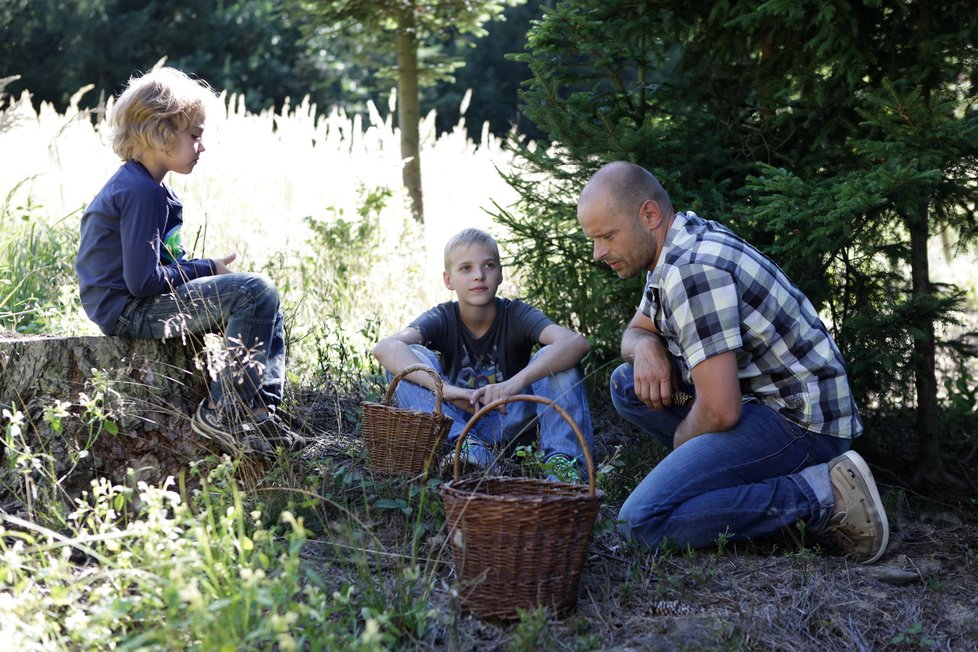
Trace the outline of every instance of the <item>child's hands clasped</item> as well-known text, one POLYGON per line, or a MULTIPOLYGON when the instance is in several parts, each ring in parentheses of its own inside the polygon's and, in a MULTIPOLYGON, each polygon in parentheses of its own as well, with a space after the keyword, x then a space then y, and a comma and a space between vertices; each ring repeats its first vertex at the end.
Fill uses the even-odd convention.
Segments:
MULTIPOLYGON (((473 407, 478 408, 489 404, 497 400, 518 394, 523 390, 523 386, 511 379, 498 383, 488 384, 478 389, 474 390, 471 400, 473 407)), ((506 414, 505 404, 499 408, 500 413, 506 414)))

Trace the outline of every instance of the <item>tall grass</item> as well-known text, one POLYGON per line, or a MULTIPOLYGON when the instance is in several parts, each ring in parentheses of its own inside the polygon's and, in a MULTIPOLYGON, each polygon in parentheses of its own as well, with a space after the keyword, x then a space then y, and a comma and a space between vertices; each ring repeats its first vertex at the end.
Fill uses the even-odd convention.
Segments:
MULTIPOLYGON (((496 172, 512 163, 500 140, 484 130, 480 143, 467 138, 463 121, 450 132, 435 134, 433 114, 422 121, 422 159, 426 214, 424 227, 412 223, 401 181, 399 134, 393 125, 392 99, 384 114, 372 104, 366 119, 334 109, 324 114, 307 102, 255 114, 245 111, 242 97, 226 96, 209 113, 204 139, 207 149, 193 175, 170 175, 168 180, 185 204, 185 240, 198 256, 218 256, 235 250, 239 255, 235 269, 267 272, 286 291, 286 308, 295 312, 296 341, 321 328, 322 305, 312 307, 314 291, 323 285, 357 284, 357 298, 351 305, 326 307, 342 321, 329 325, 355 343, 366 325, 371 333, 391 331, 430 305, 451 296, 441 283, 441 247, 450 234, 468 226, 493 229, 486 210, 495 202, 508 206, 516 196, 496 172), (351 238, 365 219, 372 222, 371 240, 355 243, 372 261, 354 270, 338 269, 327 229, 349 228, 351 238)), ((0 232, 0 270, 7 284, 0 300, 31 270, 17 270, 10 263, 27 246, 36 249, 35 277, 47 279, 32 303, 22 301, 26 289, 0 306, 0 327, 96 334, 75 301, 62 308, 62 299, 73 291, 72 265, 77 245, 77 226, 84 207, 120 164, 111 150, 103 113, 88 114, 77 109, 83 88, 63 115, 45 103, 36 111, 26 94, 0 107, 0 192, 3 228, 0 232), (62 309, 62 317, 36 320, 31 317, 45 302, 62 309), (54 237, 58 248, 39 246, 54 237), (58 274, 44 275, 49 266, 56 266, 58 274)), ((315 347, 298 351, 297 362, 315 360, 315 347)))
MULTIPOLYGON (((1 420, 7 454, 0 460, 36 499, 16 510, 0 511, 0 629, 12 649, 378 650, 401 645, 420 646, 451 627, 452 616, 433 607, 430 598, 444 567, 438 535, 443 523, 435 483, 409 484, 376 479, 364 470, 362 452, 351 448, 318 463, 278 459, 257 479, 227 458, 201 460, 183 477, 151 487, 133 475, 124 486, 97 480, 83 497, 65 497, 45 452, 30 448, 30 419, 9 407, 1 420)), ((209 115, 202 163, 192 175, 169 177, 185 205, 185 240, 199 257, 238 251, 238 269, 265 272, 280 288, 287 317, 292 386, 315 386, 325 379, 358 391, 376 370, 369 352, 371 345, 435 302, 450 298, 441 281, 441 249, 450 234, 467 226, 492 228, 483 207, 512 200, 496 169, 510 164, 499 140, 485 133, 479 144, 466 139, 463 126, 436 137, 433 115, 424 120, 422 151, 427 220, 423 226, 412 221, 400 184, 399 138, 389 117, 372 108, 366 120, 334 111, 323 117, 307 103, 275 113, 247 114, 240 98, 224 97, 223 108, 209 115)), ((31 107, 25 95, 0 112, 0 280, 0 327, 25 332, 96 334, 79 306, 73 268, 82 209, 119 165, 108 145, 102 115, 31 107)), ((86 418, 84 405, 59 404, 43 420, 86 418)), ((72 450, 73 459, 85 460, 87 450, 72 450)))

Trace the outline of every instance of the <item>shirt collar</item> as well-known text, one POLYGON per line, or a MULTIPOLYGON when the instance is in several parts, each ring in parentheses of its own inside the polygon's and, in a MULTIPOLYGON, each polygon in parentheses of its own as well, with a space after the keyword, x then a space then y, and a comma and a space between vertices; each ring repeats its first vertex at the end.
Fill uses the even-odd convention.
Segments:
POLYGON ((677 212, 674 217, 672 224, 667 232, 665 242, 659 256, 658 261, 654 269, 648 272, 647 281, 647 286, 659 288, 661 283, 661 278, 665 268, 665 262, 668 256, 670 249, 681 239, 690 216, 696 218, 695 213, 677 212))

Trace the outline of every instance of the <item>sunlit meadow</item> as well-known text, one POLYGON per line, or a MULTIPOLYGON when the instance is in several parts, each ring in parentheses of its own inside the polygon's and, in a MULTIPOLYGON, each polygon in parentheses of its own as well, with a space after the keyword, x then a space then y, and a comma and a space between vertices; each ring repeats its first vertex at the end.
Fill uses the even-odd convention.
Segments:
MULTIPOLYGON (((170 174, 167 180, 184 202, 185 244, 197 256, 216 256, 237 251, 236 270, 267 272, 283 291, 298 342, 327 315, 335 320, 325 330, 342 332, 350 344, 364 345, 361 332, 366 324, 372 336, 394 330, 431 304, 451 298, 441 283, 442 246, 451 234, 470 225, 498 233, 485 209, 510 204, 516 196, 496 171, 508 169, 512 161, 501 140, 484 129, 479 143, 467 138, 464 121, 447 133, 435 134, 433 113, 424 118, 421 126, 425 219, 423 227, 410 220, 405 192, 401 188, 399 134, 393 123, 394 93, 382 112, 371 103, 367 118, 334 109, 324 113, 308 102, 256 114, 245 111, 243 97, 222 96, 208 112, 204 142, 207 149, 192 175, 170 174), (332 296, 321 291, 328 286, 349 300, 345 306, 313 304, 332 296), (328 258, 345 253, 357 260, 337 260, 333 266, 328 258)), ((5 240, 28 223, 73 233, 88 202, 121 163, 110 148, 104 115, 78 111, 75 103, 62 115, 46 104, 36 112, 26 95, 9 101, 0 118, 0 218, 5 240)), ((48 309, 44 330, 68 334, 97 334, 78 307, 71 276, 61 279, 62 313, 48 309)), ((296 363, 302 363, 304 352, 299 347, 296 363)), ((73 258, 72 249, 60 253, 73 258)))

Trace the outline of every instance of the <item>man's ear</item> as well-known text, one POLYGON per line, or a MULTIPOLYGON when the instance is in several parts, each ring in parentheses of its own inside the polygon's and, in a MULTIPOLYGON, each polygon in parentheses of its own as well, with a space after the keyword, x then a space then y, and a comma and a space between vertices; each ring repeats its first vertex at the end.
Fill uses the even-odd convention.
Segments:
POLYGON ((450 291, 454 291, 453 285, 451 281, 451 274, 447 271, 443 271, 443 279, 445 287, 450 291))
POLYGON ((663 215, 659 205, 655 200, 649 199, 642 204, 640 211, 640 222, 648 229, 657 229, 661 223, 663 215))

